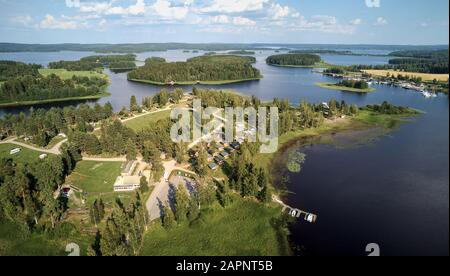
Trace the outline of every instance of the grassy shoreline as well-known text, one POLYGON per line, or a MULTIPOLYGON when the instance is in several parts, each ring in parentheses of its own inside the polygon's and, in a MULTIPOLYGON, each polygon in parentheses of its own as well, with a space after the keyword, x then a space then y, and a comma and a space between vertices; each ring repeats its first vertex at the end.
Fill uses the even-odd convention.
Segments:
POLYGON ((374 92, 377 90, 374 88, 360 89, 342 86, 337 85, 333 83, 319 82, 320 83, 315 83, 316 86, 327 89, 334 90, 344 91, 348 92, 363 93, 363 94, 368 93, 374 92))
POLYGON ((101 88, 101 93, 93 95, 85 96, 70 97, 66 98, 60 98, 40 100, 9 102, 0 103, 0 108, 11 107, 15 107, 36 105, 40 105, 52 103, 65 102, 77 101, 92 100, 97 100, 101 98, 112 96, 107 90, 110 82, 108 75, 94 71, 69 71, 65 69, 39 69, 40 74, 46 77, 52 74, 54 74, 64 80, 70 79, 74 76, 83 77, 96 77, 106 79, 108 80, 108 84, 102 87, 101 88))
MULTIPOLYGON (((200 82, 195 81, 179 82, 175 82, 174 85, 194 85, 198 84, 203 85, 221 85, 238 83, 250 81, 258 81, 262 79, 262 77, 258 78, 254 78, 237 80, 232 80, 212 81, 198 81, 200 82)), ((160 86, 167 86, 171 84, 169 83, 165 83, 147 80, 133 79, 128 79, 128 81, 147 84, 155 85, 160 86)))
POLYGON ((342 132, 363 130, 380 127, 385 129, 388 131, 395 128, 399 123, 407 121, 407 119, 412 118, 420 114, 419 111, 416 115, 412 114, 396 115, 379 114, 365 110, 361 110, 359 114, 355 117, 326 122, 326 123, 318 128, 314 128, 302 130, 286 133, 279 137, 279 146, 277 152, 268 154, 262 154, 260 153, 255 156, 255 160, 258 160, 258 166, 270 169, 272 166, 272 162, 277 154, 283 149, 283 147, 295 141, 307 138, 309 145, 311 140, 317 139, 324 135, 342 132))
POLYGON ((91 100, 97 100, 101 98, 110 96, 111 95, 109 92, 105 92, 96 95, 77 97, 64 98, 56 99, 38 100, 34 101, 28 101, 9 103, 0 103, 0 108, 7 107, 17 107, 24 106, 39 105, 51 103, 64 102, 76 101, 91 100))

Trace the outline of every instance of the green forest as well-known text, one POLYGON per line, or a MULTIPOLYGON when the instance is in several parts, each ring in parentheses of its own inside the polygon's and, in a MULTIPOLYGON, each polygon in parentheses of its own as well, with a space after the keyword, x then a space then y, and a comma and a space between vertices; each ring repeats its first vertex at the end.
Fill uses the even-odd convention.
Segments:
POLYGON ((1 82, 6 81, 11 78, 28 75, 33 76, 39 76, 39 71, 38 71, 41 67, 40 65, 32 64, 27 64, 19 62, 11 61, 0 61, 0 80, 1 82))
POLYGON ((154 58, 146 60, 146 65, 128 73, 128 80, 141 80, 161 84, 167 84, 171 82, 190 82, 194 83, 200 81, 227 81, 238 80, 257 79, 261 78, 260 71, 251 65, 257 60, 252 57, 246 57, 227 55, 216 55, 212 56, 203 56, 190 59, 185 62, 166 62, 162 59, 158 59, 154 58))
POLYGON ((351 66, 355 69, 360 70, 368 69, 391 70, 389 69, 399 70, 407 72, 438 74, 449 74, 449 49, 444 50, 418 50, 398 51, 390 53, 389 56, 394 57, 389 60, 389 65, 383 65, 371 66, 365 65, 351 66))
POLYGON ((321 61, 321 57, 317 55, 311 54, 280 54, 282 55, 277 55, 269 56, 266 61, 268 65, 285 66, 312 66, 317 63, 321 61))
POLYGON ((27 76, 12 78, 3 83, 3 84, 0 88, 0 103, 6 103, 28 101, 35 101, 53 99, 80 97, 91 96, 101 94, 108 83, 106 79, 94 77, 90 78, 86 77, 74 77, 68 80, 63 80, 59 77, 53 74, 47 77, 39 76, 40 77, 27 76))
POLYGON ((341 86, 358 89, 368 89, 369 87, 368 83, 364 81, 346 80, 344 80, 335 85, 340 86, 341 86))
POLYGON ((127 55, 101 55, 91 56, 83 58, 78 61, 61 61, 53 62, 49 63, 49 69, 65 69, 69 71, 92 71, 101 69, 105 68, 118 69, 127 68, 125 69, 135 68, 136 66, 135 62, 136 56, 131 54, 127 55))

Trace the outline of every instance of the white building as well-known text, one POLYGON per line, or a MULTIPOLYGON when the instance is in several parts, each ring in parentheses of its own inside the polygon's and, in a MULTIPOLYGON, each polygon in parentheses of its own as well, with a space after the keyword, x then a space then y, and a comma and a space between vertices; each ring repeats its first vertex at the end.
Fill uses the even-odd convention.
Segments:
POLYGON ((135 161, 128 161, 122 171, 121 175, 124 176, 131 176, 136 167, 138 163, 135 161))
POLYGON ((141 177, 137 176, 119 176, 116 181, 114 185, 114 191, 117 192, 127 192, 136 190, 140 188, 140 181, 141 177))

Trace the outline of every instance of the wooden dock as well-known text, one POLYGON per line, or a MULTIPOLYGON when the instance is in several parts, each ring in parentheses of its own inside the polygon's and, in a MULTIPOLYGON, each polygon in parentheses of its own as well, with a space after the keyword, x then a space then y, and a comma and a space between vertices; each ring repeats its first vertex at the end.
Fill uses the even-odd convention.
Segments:
POLYGON ((309 212, 304 211, 296 208, 294 208, 286 204, 282 201, 276 196, 273 196, 273 201, 279 204, 283 207, 282 212, 286 212, 287 213, 291 216, 305 221, 311 223, 316 223, 318 218, 318 216, 309 212))

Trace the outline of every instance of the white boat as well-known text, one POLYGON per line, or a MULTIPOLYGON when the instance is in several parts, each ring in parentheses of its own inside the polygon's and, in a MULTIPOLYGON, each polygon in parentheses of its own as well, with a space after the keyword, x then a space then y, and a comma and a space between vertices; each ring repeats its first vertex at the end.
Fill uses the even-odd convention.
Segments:
POLYGON ((434 98, 438 96, 434 93, 426 91, 422 91, 421 94, 426 98, 434 98))

